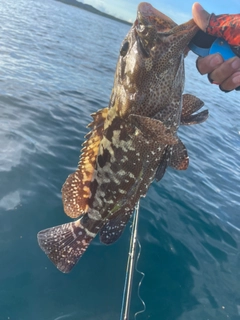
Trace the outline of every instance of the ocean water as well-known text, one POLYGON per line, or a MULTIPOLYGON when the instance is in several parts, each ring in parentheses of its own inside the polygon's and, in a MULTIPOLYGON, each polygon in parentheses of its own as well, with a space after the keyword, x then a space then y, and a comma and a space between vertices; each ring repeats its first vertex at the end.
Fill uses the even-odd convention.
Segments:
MULTIPOLYGON (((42 229, 70 221, 64 214, 61 201, 61 187, 68 175, 75 170, 91 113, 108 105, 119 48, 129 26, 51 0, 1 0, 0 7, 1 22, 0 31, 0 264, 0 320, 119 320, 130 233, 129 225, 119 241, 111 246, 103 246, 97 237, 72 272, 66 275, 59 272, 47 258, 38 246, 35 234, 42 229)), ((208 83, 205 77, 199 75, 195 67, 195 56, 190 53, 186 61, 186 92, 194 94, 203 100, 210 111, 210 117, 204 124, 180 128, 179 135, 187 147, 190 158, 190 165, 187 171, 182 172, 169 169, 160 183, 154 182, 140 205, 139 238, 142 248, 138 268, 146 274, 139 292, 146 305, 146 311, 136 319, 171 320, 235 320, 240 319, 240 206, 240 92, 223 93, 216 87, 208 83)), ((136 293, 140 276, 136 273, 134 278, 130 319, 143 307, 136 293)))

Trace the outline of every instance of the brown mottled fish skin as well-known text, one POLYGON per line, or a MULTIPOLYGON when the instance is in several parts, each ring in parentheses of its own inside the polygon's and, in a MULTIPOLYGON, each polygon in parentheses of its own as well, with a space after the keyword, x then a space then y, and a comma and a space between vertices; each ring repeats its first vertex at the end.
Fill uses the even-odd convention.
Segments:
POLYGON ((207 117, 207 111, 191 115, 202 107, 203 103, 195 97, 190 95, 183 95, 184 79, 184 57, 188 44, 198 29, 193 20, 178 26, 169 18, 155 9, 149 3, 141 3, 138 8, 137 18, 123 42, 117 66, 109 107, 98 111, 93 115, 93 122, 89 125, 92 130, 86 137, 79 164, 77 170, 68 177, 62 188, 63 203, 66 214, 73 218, 81 217, 74 222, 41 231, 38 235, 39 245, 61 272, 69 272, 85 251, 92 239, 99 233, 102 243, 110 244, 119 238, 134 209, 140 197, 145 196, 149 186, 154 179, 160 180, 164 174, 168 165, 181 171, 188 167, 188 155, 184 145, 177 136, 177 131, 180 124, 193 124, 203 122, 207 117))

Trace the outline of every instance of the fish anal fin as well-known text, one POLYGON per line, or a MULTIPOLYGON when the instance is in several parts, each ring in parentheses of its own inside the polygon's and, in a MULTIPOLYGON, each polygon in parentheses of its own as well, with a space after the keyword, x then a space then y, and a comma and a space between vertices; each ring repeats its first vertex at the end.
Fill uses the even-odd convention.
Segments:
POLYGON ((64 273, 69 273, 74 266, 78 261, 87 248, 91 241, 95 235, 86 231, 83 226, 82 227, 79 220, 51 228, 40 231, 37 236, 39 245, 43 251, 47 254, 48 258, 52 261, 59 270, 64 273))
POLYGON ((189 160, 188 154, 185 146, 180 139, 179 139, 177 144, 170 148, 170 157, 168 165, 173 168, 177 170, 185 170, 188 168, 189 160))
POLYGON ((195 114, 194 113, 204 106, 204 102, 195 96, 190 94, 184 94, 183 97, 183 103, 181 117, 181 125, 189 125, 198 124, 204 122, 208 117, 208 110, 205 110, 199 113, 195 114))
POLYGON ((160 181, 164 175, 168 165, 169 158, 169 154, 168 149, 166 149, 162 157, 156 172, 155 177, 156 181, 160 181))
POLYGON ((133 212, 134 211, 130 211, 120 212, 118 210, 117 215, 116 215, 109 220, 100 231, 100 241, 103 243, 108 245, 113 243, 119 239, 119 238, 122 234, 133 212))
POLYGON ((96 163, 96 159, 99 149, 99 145, 102 139, 103 135, 104 126, 104 122, 107 116, 108 108, 105 108, 93 114, 94 121, 89 125, 92 127, 92 131, 87 135, 87 140, 83 144, 82 154, 81 155, 77 170, 73 174, 69 175, 62 188, 62 197, 64 208, 65 213, 72 218, 76 218, 88 211, 88 202, 91 195, 91 183, 92 177, 94 173, 96 163))
POLYGON ((157 142, 164 144, 173 145, 177 143, 177 139, 173 134, 161 121, 147 117, 142 116, 138 115, 129 115, 129 118, 132 124, 140 130, 143 135, 146 139, 152 139, 157 142))

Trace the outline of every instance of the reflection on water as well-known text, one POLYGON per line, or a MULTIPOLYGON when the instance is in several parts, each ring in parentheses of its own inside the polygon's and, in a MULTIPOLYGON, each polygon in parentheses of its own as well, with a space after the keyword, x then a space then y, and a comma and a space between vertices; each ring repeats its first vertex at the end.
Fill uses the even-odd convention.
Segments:
MULTIPOLYGON (((61 274, 39 249, 35 236, 39 230, 69 221, 63 212, 61 200, 61 187, 66 178, 76 167, 82 142, 87 131, 86 126, 90 121, 90 114, 108 104, 119 47, 128 30, 127 26, 54 1, 40 0, 3 0, 1 4, 0 77, 0 180, 0 215, 1 219, 0 236, 1 267, 0 280, 0 319, 34 320, 67 319, 101 319, 108 320, 119 319, 130 232, 126 230, 118 243, 108 247, 101 244, 95 239, 75 269, 68 275, 61 274)), ((138 266, 146 275, 141 288, 141 295, 146 303, 147 311, 137 319, 200 319, 239 319, 240 314, 239 255, 239 238, 240 220, 239 216, 240 172, 239 162, 240 150, 240 137, 239 92, 224 94, 215 87, 209 85, 205 77, 200 76, 195 69, 193 53, 187 58, 186 92, 194 94, 205 101, 205 106, 210 109, 210 118, 202 125, 180 128, 179 133, 189 152, 190 166, 186 172, 179 172, 169 169, 161 182, 152 185, 146 198, 141 201, 139 228, 139 237, 142 247, 142 251, 138 266)), ((143 307, 137 297, 138 274, 134 279, 131 315, 143 307)))

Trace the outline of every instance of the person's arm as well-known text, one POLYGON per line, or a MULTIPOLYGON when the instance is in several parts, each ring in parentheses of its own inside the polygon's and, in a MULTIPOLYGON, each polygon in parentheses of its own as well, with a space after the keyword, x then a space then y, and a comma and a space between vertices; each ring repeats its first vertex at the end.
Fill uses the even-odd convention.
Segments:
MULTIPOLYGON (((220 54, 213 54, 215 55, 210 55, 203 58, 198 58, 196 63, 198 69, 201 74, 208 74, 208 79, 209 77, 210 82, 214 83, 219 84, 220 89, 224 91, 230 91, 240 86, 240 58, 236 57, 230 59, 224 62, 220 54)), ((210 14, 203 9, 199 3, 194 3, 192 10, 193 18, 196 23, 199 27, 201 29, 205 32, 209 24, 210 14)), ((240 35, 240 29, 239 32, 240 35)))

